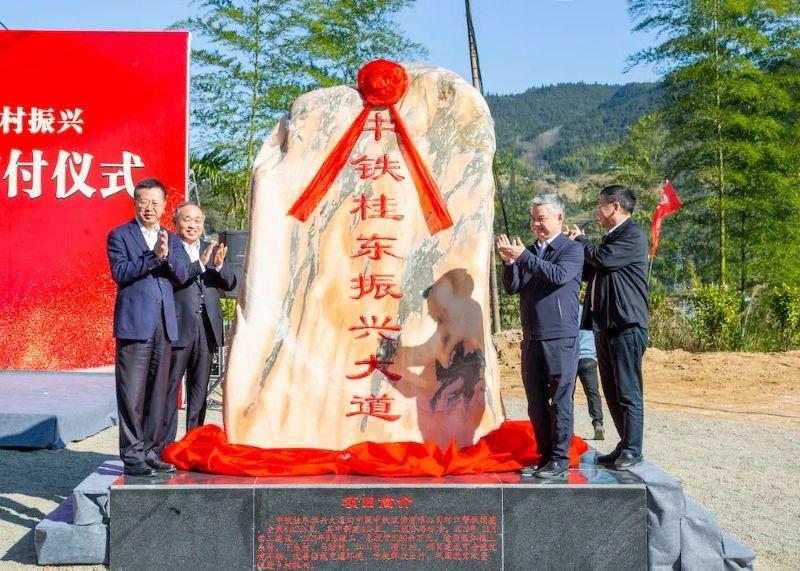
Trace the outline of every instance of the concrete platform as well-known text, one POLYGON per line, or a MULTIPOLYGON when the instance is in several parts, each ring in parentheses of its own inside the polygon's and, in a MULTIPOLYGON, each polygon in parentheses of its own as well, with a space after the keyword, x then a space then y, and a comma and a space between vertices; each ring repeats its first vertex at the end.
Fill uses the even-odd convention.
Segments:
POLYGON ((410 569, 522 569, 545 568, 639 569, 647 568, 647 493, 645 484, 634 475, 583 465, 562 482, 548 482, 515 474, 490 474, 436 478, 386 478, 334 476, 263 478, 216 476, 184 472, 152 479, 121 477, 111 488, 112 519, 111 526, 110 565, 111 569, 304 569, 365 568, 410 569))

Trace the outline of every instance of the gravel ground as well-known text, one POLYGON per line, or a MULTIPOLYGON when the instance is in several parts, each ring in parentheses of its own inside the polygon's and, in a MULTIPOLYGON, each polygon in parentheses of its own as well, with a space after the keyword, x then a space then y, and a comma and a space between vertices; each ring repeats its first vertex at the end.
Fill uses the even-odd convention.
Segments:
MULTIPOLYGON (((683 481, 690 496, 713 512, 719 519, 724 529, 756 551, 758 569, 800 570, 800 488, 797 484, 800 449, 800 430, 771 426, 763 427, 751 421, 709 419, 693 414, 659 411, 646 411, 645 457, 683 481)), ((0 450, 0 569, 33 567, 36 561, 33 539, 33 527, 71 492, 72 488, 105 460, 116 458, 117 430, 112 428, 60 451, 39 450, 29 451, 0 450)), ((576 400, 576 434, 585 436, 591 433, 591 427, 584 402, 576 400)), ((525 402, 512 397, 505 402, 509 418, 525 417, 525 402)), ((607 440, 590 443, 603 452, 609 451, 617 441, 613 439, 614 431, 607 416, 607 440)), ((210 410, 207 421, 221 424, 221 413, 210 410)))

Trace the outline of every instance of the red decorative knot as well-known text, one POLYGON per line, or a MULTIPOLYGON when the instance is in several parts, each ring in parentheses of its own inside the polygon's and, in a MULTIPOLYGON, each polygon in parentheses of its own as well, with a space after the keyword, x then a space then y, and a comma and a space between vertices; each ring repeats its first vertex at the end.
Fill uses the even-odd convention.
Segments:
POLYGON ((309 184, 292 205, 288 214, 303 222, 309 218, 348 161, 350 154, 355 146, 374 107, 386 107, 393 122, 399 148, 418 193, 421 211, 429 230, 433 234, 453 226, 452 220, 436 184, 415 146, 395 104, 401 99, 408 87, 409 80, 404 68, 398 64, 387 60, 375 60, 365 65, 358 73, 358 86, 365 103, 364 107, 327 157, 309 184))
POLYGON ((358 71, 358 88, 365 101, 371 105, 383 107, 397 103, 405 93, 408 87, 409 79, 405 70, 400 64, 383 59, 378 59, 367 64, 358 71))

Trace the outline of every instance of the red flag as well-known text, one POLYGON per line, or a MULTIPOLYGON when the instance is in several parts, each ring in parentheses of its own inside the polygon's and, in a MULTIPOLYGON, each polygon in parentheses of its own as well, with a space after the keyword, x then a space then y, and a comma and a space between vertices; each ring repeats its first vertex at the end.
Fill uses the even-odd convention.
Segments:
POLYGON ((660 236, 662 220, 663 217, 675 212, 681 208, 682 203, 676 194, 671 183, 667 180, 664 186, 660 200, 654 212, 651 229, 652 246, 650 254, 650 259, 654 258, 658 245, 660 236))

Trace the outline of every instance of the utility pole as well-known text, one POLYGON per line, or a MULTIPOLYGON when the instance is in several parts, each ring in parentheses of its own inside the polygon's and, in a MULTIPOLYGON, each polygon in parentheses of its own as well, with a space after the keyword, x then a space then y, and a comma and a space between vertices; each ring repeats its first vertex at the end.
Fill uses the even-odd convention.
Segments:
MULTIPOLYGON (((471 70, 473 86, 483 95, 482 81, 477 46, 472 19, 471 11, 470 0, 465 0, 466 15, 470 58, 471 70)), ((492 331, 496 333, 501 331, 498 285, 496 263, 494 251, 494 246, 492 243, 490 255, 490 298, 492 327, 492 331)), ((501 192, 498 180, 496 185, 496 192, 501 192)), ((500 197, 502 205, 502 194, 500 197)))

